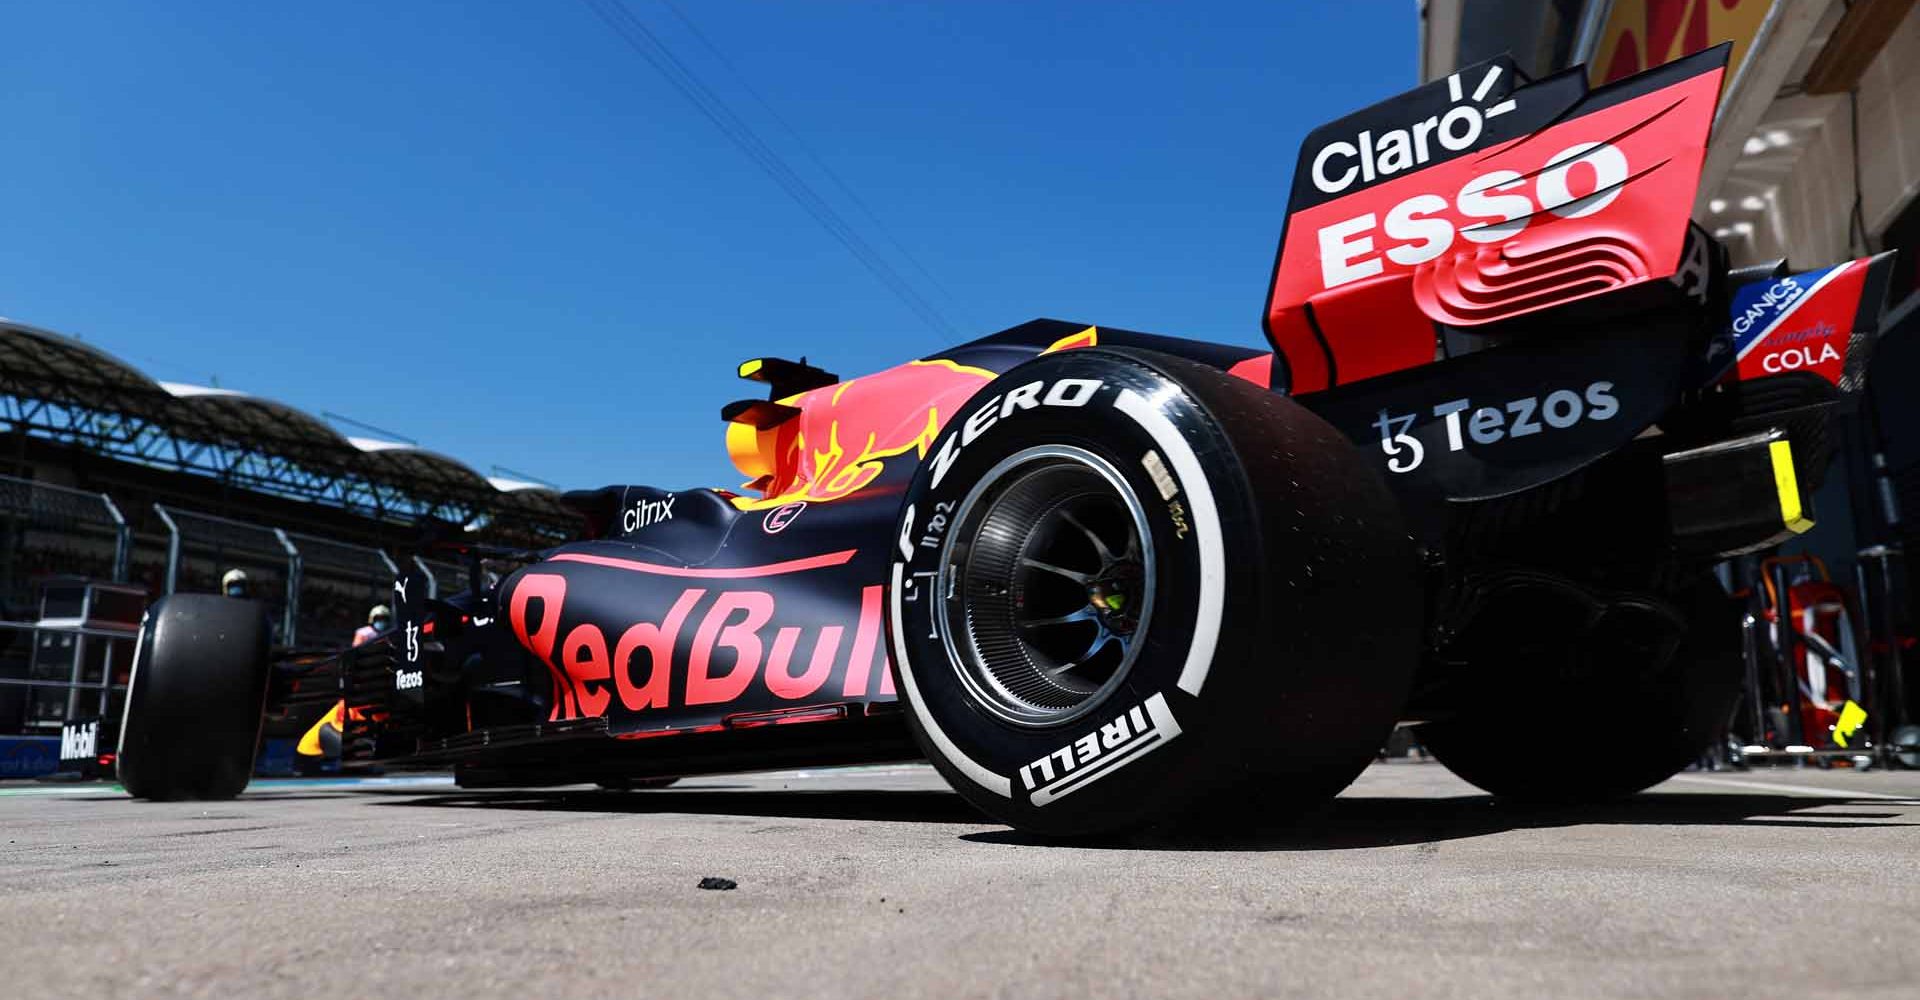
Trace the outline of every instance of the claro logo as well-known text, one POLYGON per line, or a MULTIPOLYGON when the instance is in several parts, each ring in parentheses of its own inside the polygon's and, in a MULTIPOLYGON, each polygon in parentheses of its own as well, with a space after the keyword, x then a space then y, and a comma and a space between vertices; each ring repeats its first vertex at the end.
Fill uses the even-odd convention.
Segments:
POLYGON ((1321 192, 1331 194, 1342 192, 1358 182, 1367 183, 1428 163, 1438 150, 1458 152, 1471 148, 1483 136, 1486 120, 1514 110, 1515 102, 1510 97, 1484 110, 1478 105, 1488 99, 1503 71, 1499 65, 1490 66, 1476 87, 1468 104, 1459 73, 1448 77, 1449 96, 1454 105, 1441 114, 1430 116, 1405 128, 1389 130, 1377 136, 1370 130, 1361 130, 1352 141, 1336 141, 1323 146, 1312 159, 1310 174, 1313 185, 1321 192))

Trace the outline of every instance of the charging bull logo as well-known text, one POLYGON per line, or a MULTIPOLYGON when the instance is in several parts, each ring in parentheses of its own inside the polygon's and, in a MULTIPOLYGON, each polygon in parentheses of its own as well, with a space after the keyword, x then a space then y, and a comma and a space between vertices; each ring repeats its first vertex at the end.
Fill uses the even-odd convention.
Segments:
POLYGON ((568 577, 554 573, 528 572, 514 583, 508 605, 510 626, 521 644, 550 669, 555 690, 549 721, 608 715, 616 706, 626 714, 726 704, 865 698, 876 683, 879 696, 894 694, 884 657, 879 657, 881 587, 862 587, 858 617, 850 635, 843 624, 781 625, 777 598, 766 590, 687 587, 656 614, 609 629, 594 621, 568 621, 568 577))
POLYGON ((910 453, 922 459, 947 418, 996 373, 944 359, 915 361, 874 374, 809 391, 781 401, 802 411, 797 417, 765 431, 737 423, 729 427, 728 449, 741 471, 756 478, 746 485, 764 492, 764 499, 735 501, 744 509, 769 509, 800 501, 829 501, 852 495, 872 483, 882 473, 887 459, 910 453))

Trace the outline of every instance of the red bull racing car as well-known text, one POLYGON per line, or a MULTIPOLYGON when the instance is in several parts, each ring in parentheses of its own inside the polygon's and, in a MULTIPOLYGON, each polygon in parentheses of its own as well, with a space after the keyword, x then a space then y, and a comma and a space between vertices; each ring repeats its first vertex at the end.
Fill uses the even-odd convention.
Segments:
POLYGON ((243 602, 178 594, 155 604, 145 622, 118 748, 118 774, 131 795, 159 799, 234 796, 245 786, 262 720, 343 703, 344 753, 389 767, 452 768, 462 785, 641 784, 727 770, 925 758, 967 799, 1001 822, 1046 835, 1092 835, 1199 818, 1286 817, 1348 785, 1399 725, 1416 725, 1438 759, 1488 792, 1530 798, 1618 796, 1663 780, 1695 758, 1729 714, 1742 674, 1738 612, 1709 572, 1714 562, 1803 532, 1829 459, 1829 420, 1860 393, 1891 266, 1885 255, 1809 271, 1728 268, 1726 251, 1688 220, 1726 62, 1722 46, 1592 91, 1580 69, 1528 83, 1504 57, 1467 68, 1313 131, 1301 149, 1263 320, 1271 350, 1218 345, 1081 322, 1038 320, 858 379, 771 357, 740 366, 768 394, 724 407, 727 449, 749 482, 734 490, 620 486, 569 495, 582 537, 542 552, 459 549, 473 568, 463 593, 430 600, 417 579, 395 581, 393 632, 344 653, 271 652, 260 612, 243 602), (1611 752, 1548 762, 1525 747, 1541 730, 1610 733, 1611 752))

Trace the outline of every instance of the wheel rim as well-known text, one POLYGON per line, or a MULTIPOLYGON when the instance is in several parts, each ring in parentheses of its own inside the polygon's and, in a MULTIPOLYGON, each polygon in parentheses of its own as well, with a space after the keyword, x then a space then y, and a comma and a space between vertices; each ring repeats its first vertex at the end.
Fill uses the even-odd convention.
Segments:
POLYGON ((1123 681, 1141 651, 1154 604, 1154 565, 1145 512, 1133 490, 1108 461, 1081 448, 1055 445, 1025 449, 992 467, 961 502, 942 553, 937 588, 944 607, 937 617, 950 659, 968 690, 985 709, 1006 722, 1033 727, 1057 725, 1077 718, 1123 681))

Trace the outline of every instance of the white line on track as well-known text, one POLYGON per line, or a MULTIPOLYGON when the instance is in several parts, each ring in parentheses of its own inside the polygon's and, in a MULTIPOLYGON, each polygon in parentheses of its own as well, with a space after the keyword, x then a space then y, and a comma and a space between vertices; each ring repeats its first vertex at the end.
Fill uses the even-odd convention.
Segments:
POLYGON ((1705 786, 1715 786, 1751 789, 1807 796, 1851 798, 1896 801, 1920 806, 1920 797, 1819 786, 1802 785, 1722 778, 1683 774, 1668 779, 1675 782, 1685 782, 1705 786))

